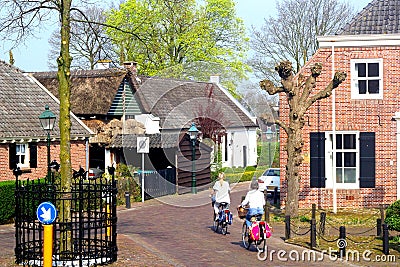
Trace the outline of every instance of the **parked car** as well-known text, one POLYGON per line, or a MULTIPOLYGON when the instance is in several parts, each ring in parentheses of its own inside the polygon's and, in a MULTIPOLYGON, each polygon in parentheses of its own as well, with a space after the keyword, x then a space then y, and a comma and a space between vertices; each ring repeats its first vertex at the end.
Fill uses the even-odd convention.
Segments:
POLYGON ((89 168, 89 179, 95 179, 100 177, 104 174, 104 170, 103 170, 98 167, 96 168, 89 168))
POLYGON ((280 192, 280 169, 278 168, 269 168, 258 178, 259 190, 261 191, 265 191, 265 189, 267 193, 273 193, 275 189, 276 186, 279 194, 280 192))

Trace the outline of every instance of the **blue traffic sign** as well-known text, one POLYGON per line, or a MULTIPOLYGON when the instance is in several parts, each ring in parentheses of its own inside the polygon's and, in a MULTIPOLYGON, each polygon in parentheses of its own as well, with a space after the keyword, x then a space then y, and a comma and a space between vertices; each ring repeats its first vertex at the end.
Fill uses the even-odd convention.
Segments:
POLYGON ((48 202, 44 202, 40 204, 37 209, 37 217, 39 221, 43 224, 52 224, 55 220, 57 216, 57 211, 55 207, 52 203, 48 202))

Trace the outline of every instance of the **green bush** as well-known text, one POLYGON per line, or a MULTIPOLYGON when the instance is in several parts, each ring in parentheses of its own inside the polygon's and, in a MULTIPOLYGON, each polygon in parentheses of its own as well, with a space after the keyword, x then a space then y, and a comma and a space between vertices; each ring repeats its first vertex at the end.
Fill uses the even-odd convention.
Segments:
POLYGON ((400 200, 397 200, 389 206, 386 210, 386 215, 385 222, 390 230, 400 231, 400 200))
POLYGON ((2 224, 10 222, 15 215, 15 200, 14 196, 15 186, 15 181, 6 181, 4 182, 0 182, 0 200, 1 198, 0 205, 0 224, 2 224))

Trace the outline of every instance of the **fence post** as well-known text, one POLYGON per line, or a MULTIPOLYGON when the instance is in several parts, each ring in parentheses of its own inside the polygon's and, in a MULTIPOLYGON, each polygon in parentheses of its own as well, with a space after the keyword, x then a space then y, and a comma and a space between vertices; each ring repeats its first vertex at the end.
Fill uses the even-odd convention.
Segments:
POLYGON ((276 205, 278 201, 278 187, 275 187, 274 189, 273 204, 276 205))
POLYGON ((325 212, 321 212, 320 217, 320 233, 321 235, 325 235, 325 228, 326 214, 325 212))
POLYGON ((377 235, 378 237, 382 237, 382 221, 379 217, 376 221, 377 221, 376 228, 377 226, 377 235))
POLYGON ((390 254, 389 253, 389 236, 388 225, 384 223, 383 225, 382 223, 383 232, 383 236, 382 241, 383 239, 383 253, 386 255, 390 254))
POLYGON ((312 204, 312 219, 315 219, 316 217, 316 204, 312 204))
POLYGON ((345 257, 346 253, 346 248, 347 244, 346 239, 346 233, 345 226, 340 226, 339 231, 339 239, 337 244, 339 249, 339 258, 341 258, 345 257))
POLYGON ((310 241, 311 249, 316 247, 316 220, 314 217, 312 220, 311 218, 311 222, 310 237, 310 241))
POLYGON ((289 239, 291 238, 290 225, 290 215, 286 215, 285 218, 285 239, 289 239))
POLYGON ((270 203, 268 202, 267 201, 264 207, 264 210, 265 220, 268 224, 270 221, 270 214, 269 212, 270 208, 269 210, 270 206, 270 203))

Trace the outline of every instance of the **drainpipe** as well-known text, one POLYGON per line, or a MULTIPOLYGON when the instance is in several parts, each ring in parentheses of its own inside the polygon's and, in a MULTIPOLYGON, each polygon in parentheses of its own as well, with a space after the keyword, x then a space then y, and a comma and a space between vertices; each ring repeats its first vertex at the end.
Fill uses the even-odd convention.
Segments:
MULTIPOLYGON (((86 170, 89 170, 89 138, 86 137, 85 140, 85 167, 86 170)), ((85 178, 88 178, 88 174, 89 172, 86 173, 87 177, 85 178)))
MULTIPOLYGON (((333 192, 332 196, 333 206, 333 213, 337 214, 337 200, 336 179, 336 104, 336 96, 335 91, 337 90, 332 90, 332 147, 333 145, 332 154, 332 180, 333 184, 332 188, 333 192)), ((332 42, 332 70, 331 68, 332 75, 332 79, 334 78, 335 60, 334 42, 332 42)))
POLYGON ((395 116, 391 119, 396 121, 396 133, 397 149, 396 153, 397 155, 396 162, 397 162, 396 166, 397 172, 397 183, 396 200, 400 200, 400 112, 395 112, 395 116))

